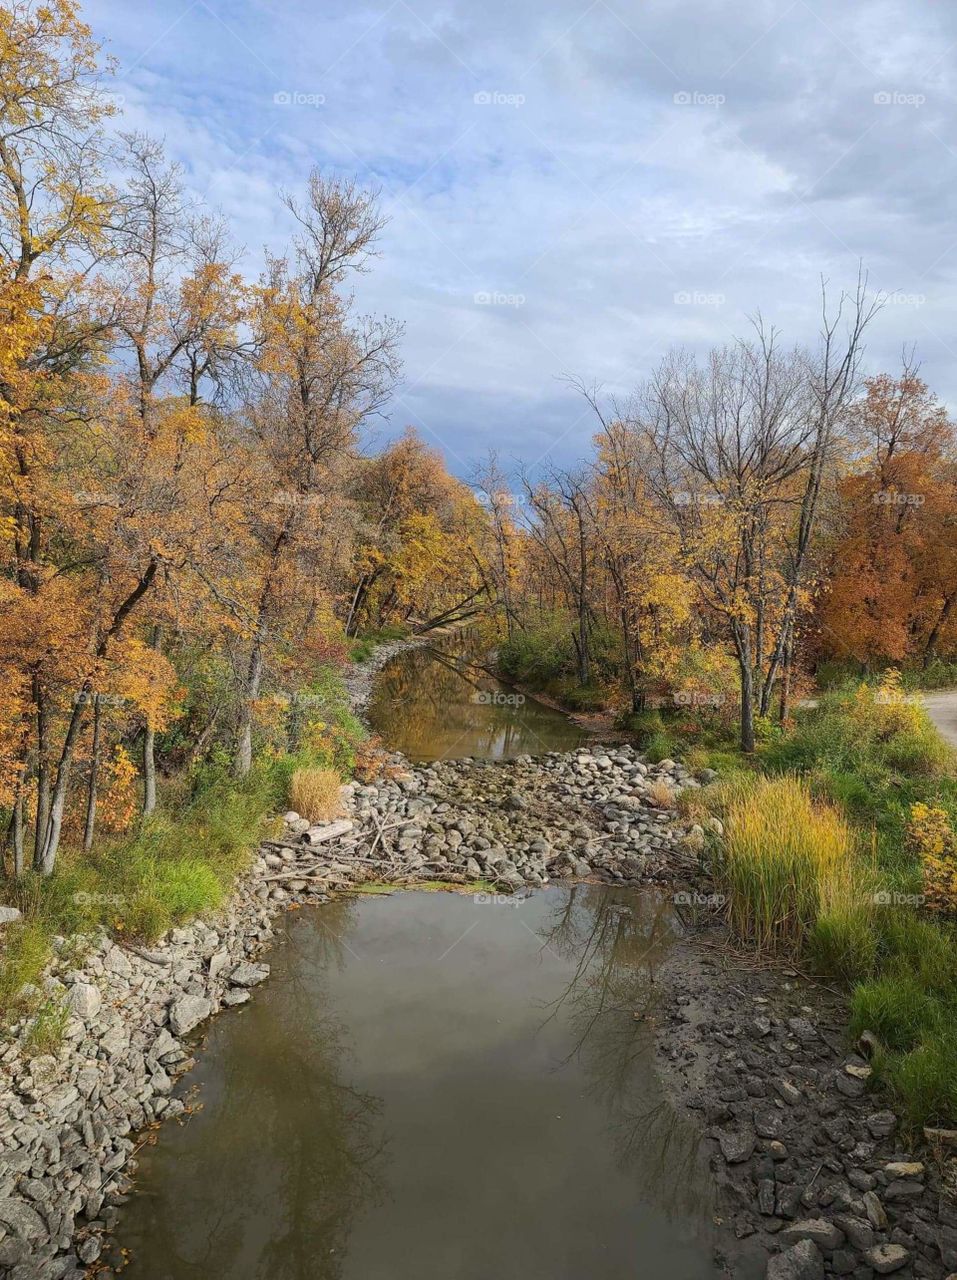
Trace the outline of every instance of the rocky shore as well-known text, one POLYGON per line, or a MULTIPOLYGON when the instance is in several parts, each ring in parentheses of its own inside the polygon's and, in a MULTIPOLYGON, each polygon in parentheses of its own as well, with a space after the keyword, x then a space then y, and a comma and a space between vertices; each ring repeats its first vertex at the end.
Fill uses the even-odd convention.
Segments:
POLYGON ((657 1052, 663 1078, 676 1104, 694 1110, 713 1147, 712 1160, 723 1218, 732 1229, 742 1252, 767 1262, 767 1280, 823 1280, 825 1274, 867 1280, 884 1275, 937 1280, 957 1274, 956 1133, 937 1132, 916 1154, 902 1135, 897 1116, 870 1091, 872 1042, 865 1036, 857 1047, 848 1045, 846 1000, 788 968, 759 970, 734 960, 724 949, 720 928, 706 927, 673 952, 666 981, 671 993, 658 1012, 657 1052))
MULTIPOLYGON (((481 884, 487 892, 513 892, 567 878, 692 887, 682 901, 705 896, 699 867, 705 832, 679 822, 673 806, 679 791, 708 782, 669 760, 650 766, 633 748, 596 746, 497 763, 464 759, 417 766, 393 755, 376 781, 343 788, 343 817, 317 826, 289 812, 275 838, 264 843, 220 916, 173 931, 152 947, 120 947, 107 938, 59 939, 43 993, 68 1013, 62 1044, 55 1053, 30 1054, 28 1019, 15 1026, 0 1055, 0 1275, 15 1280, 77 1280, 100 1259, 132 1186, 139 1133, 154 1123, 183 1115, 175 1082, 189 1071, 202 1026, 214 1013, 244 1004, 270 971, 262 957, 278 912, 293 904, 320 903, 363 882, 481 884)), ((897 1119, 869 1097, 867 1057, 844 1053, 842 1002, 796 975, 735 969, 691 943, 677 948, 671 972, 671 998, 659 1009, 658 1050, 664 1076, 678 1104, 696 1109, 714 1144, 716 1176, 735 1236, 728 1253, 752 1248, 771 1280, 817 1280, 830 1273, 865 1280, 884 1273, 938 1280, 957 1268, 957 1217, 931 1164, 913 1159, 897 1136, 897 1119)), ((415 640, 394 642, 346 674, 353 705, 361 714, 377 667, 415 640)))

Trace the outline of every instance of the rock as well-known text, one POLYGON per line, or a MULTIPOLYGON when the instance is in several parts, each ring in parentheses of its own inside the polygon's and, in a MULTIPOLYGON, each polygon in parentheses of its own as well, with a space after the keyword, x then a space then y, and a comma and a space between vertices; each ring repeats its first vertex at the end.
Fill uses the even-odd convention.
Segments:
POLYGON ((195 995, 184 995, 173 1001, 169 1011, 169 1024, 173 1034, 178 1037, 186 1034, 211 1015, 211 1003, 207 998, 195 995))
POLYGON ((824 1280, 823 1258, 817 1246, 810 1239, 804 1239, 769 1260, 766 1273, 767 1280, 824 1280))
POLYGON ((874 1269, 880 1275, 890 1274, 904 1267, 910 1259, 910 1251, 898 1244, 888 1243, 877 1245, 865 1252, 863 1256, 866 1263, 874 1269))
POLYGON ((82 1262, 88 1265, 93 1263, 99 1258, 101 1251, 101 1243, 99 1237, 90 1235, 77 1246, 77 1253, 82 1262))
POLYGON ((19 921, 22 917, 21 911, 14 907, 4 905, 0 907, 0 925, 5 925, 19 921))
POLYGON ((887 1216, 880 1199, 874 1191, 866 1191, 862 1197, 869 1222, 878 1230, 884 1230, 887 1226, 887 1216))
POLYGON ((810 1240, 820 1249, 828 1252, 838 1248, 844 1243, 845 1235, 834 1223, 822 1218, 802 1220, 788 1225, 781 1233, 781 1238, 788 1243, 797 1243, 803 1240, 810 1240))
POLYGON ((930 1127, 925 1127, 923 1131, 925 1139, 929 1144, 951 1147, 957 1147, 957 1129, 949 1129, 930 1127))
POLYGON ((249 1001, 250 997, 248 990, 240 988, 233 988, 226 992, 223 998, 223 1002, 226 1006, 231 1007, 242 1005, 249 1001))
POLYGON ((748 1159, 754 1151, 756 1143, 756 1135, 753 1130, 745 1128, 737 1131, 720 1130, 716 1136, 724 1159, 729 1163, 739 1163, 748 1159))
POLYGON ((925 1169, 923 1162, 912 1162, 898 1161, 887 1163, 884 1167, 885 1173, 892 1179, 923 1178, 925 1169))
POLYGON ((244 961, 237 965, 229 975, 229 981, 233 986, 250 987, 257 985, 266 979, 270 973, 270 966, 266 964, 260 964, 244 961))
POLYGON ((890 1136, 897 1128, 897 1118, 893 1112, 885 1110, 868 1115, 865 1122, 869 1131, 874 1138, 881 1138, 890 1136))
POLYGON ((101 1008, 102 998, 99 989, 91 983, 83 982, 77 982, 71 988, 66 998, 65 1005, 69 1012, 86 1022, 94 1018, 101 1008))
POLYGON ((780 1079, 772 1082, 774 1088, 781 1098, 790 1105, 793 1105, 800 1101, 803 1095, 800 1089, 787 1079, 780 1079))
POLYGON ((858 1251, 862 1251, 872 1246, 875 1242, 874 1229, 869 1222, 850 1214, 844 1214, 836 1217, 835 1222, 845 1234, 851 1245, 858 1251))
POLYGON ((6 1198, 0 1200, 0 1223, 22 1239, 31 1240, 46 1236, 46 1230, 42 1219, 36 1211, 20 1199, 6 1198))

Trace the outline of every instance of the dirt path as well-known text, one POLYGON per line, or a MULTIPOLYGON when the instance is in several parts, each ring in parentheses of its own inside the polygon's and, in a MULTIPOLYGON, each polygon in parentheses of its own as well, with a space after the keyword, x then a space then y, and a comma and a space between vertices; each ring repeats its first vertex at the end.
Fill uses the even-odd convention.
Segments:
POLYGON ((957 690, 943 690, 923 694, 924 701, 931 719, 943 738, 952 746, 957 748, 957 690))

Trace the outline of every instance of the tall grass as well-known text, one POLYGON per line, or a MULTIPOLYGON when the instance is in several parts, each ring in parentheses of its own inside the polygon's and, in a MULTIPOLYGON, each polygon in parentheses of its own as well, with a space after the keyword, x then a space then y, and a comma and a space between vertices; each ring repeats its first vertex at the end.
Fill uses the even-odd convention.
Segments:
POLYGON ((848 824, 833 806, 814 801, 806 784, 793 777, 758 779, 727 806, 724 852, 717 866, 718 880, 728 899, 728 914, 734 933, 763 952, 799 951, 823 911, 845 910, 851 896, 851 865, 854 857, 853 840, 848 824))

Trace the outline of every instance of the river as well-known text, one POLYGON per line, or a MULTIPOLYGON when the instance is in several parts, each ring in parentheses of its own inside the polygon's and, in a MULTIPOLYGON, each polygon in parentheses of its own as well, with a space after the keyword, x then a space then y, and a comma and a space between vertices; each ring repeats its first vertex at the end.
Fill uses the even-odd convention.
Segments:
MULTIPOLYGON (((711 1180, 697 1130, 671 1109, 655 1072, 653 1024, 658 973, 674 937, 670 901, 651 892, 568 882, 517 896, 419 891, 345 898, 287 918, 270 958, 273 974, 248 1005, 211 1022, 196 1067, 178 1089, 194 1091, 196 1106, 182 1122, 165 1125, 141 1153, 137 1186, 114 1234, 135 1280, 549 1280, 632 1280, 636 1276, 699 1280, 717 1276, 711 1180)), ((473 653, 443 642, 433 654, 419 649, 400 654, 380 675, 371 718, 388 743, 423 761, 445 752, 498 757, 577 744, 579 729, 548 707, 471 696, 505 687, 476 672, 473 653)))

